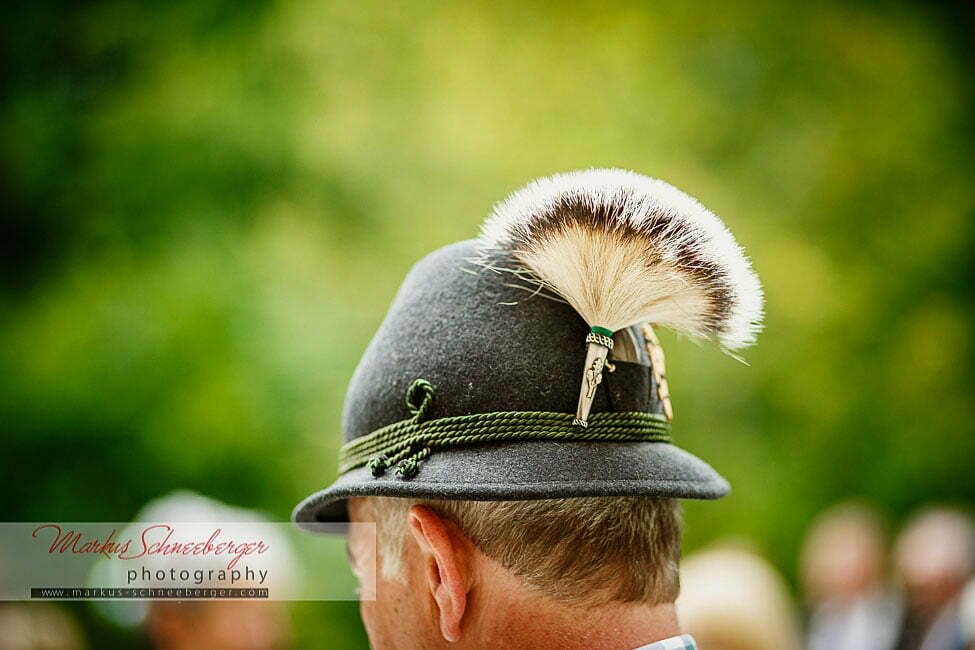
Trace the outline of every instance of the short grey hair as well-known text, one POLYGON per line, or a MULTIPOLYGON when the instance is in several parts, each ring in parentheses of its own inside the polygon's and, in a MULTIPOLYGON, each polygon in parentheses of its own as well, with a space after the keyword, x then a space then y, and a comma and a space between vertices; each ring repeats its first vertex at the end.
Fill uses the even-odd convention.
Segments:
POLYGON ((402 558, 406 534, 408 509, 414 505, 424 505, 458 526, 482 552, 525 581, 529 586, 561 601, 603 604, 615 601, 655 604, 674 602, 679 592, 678 566, 680 553, 681 513, 678 500, 646 497, 584 497, 522 501, 455 501, 376 497, 367 497, 377 521, 377 538, 382 560, 382 573, 388 579, 400 579, 403 573, 402 558))

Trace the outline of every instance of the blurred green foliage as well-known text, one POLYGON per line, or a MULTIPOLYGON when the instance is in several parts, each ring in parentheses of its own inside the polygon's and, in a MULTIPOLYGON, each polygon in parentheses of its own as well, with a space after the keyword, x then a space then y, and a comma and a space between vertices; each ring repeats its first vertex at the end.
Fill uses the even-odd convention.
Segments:
MULTIPOLYGON (((131 3, 116 0, 76 4, 39 2, 4 8, 0 180, 3 243, 0 339, 4 520, 126 520, 148 499, 182 486, 286 519, 293 504, 334 477, 344 385, 409 266, 434 247, 472 236, 493 202, 536 176, 582 167, 619 166, 663 178, 694 195, 726 220, 750 253, 768 291, 767 330, 743 366, 707 347, 666 336, 678 441, 726 474, 736 491, 722 502, 686 505, 688 549, 722 536, 748 536, 789 575, 808 520, 833 500, 856 495, 879 503, 896 521, 927 500, 975 504, 975 351, 973 347, 973 77, 952 16, 927 7, 804 3, 496 3, 234 3, 221 0, 131 3)), ((301 648, 364 644, 354 604, 303 604, 294 609, 301 648)), ((80 608, 92 637, 137 643, 80 608)))

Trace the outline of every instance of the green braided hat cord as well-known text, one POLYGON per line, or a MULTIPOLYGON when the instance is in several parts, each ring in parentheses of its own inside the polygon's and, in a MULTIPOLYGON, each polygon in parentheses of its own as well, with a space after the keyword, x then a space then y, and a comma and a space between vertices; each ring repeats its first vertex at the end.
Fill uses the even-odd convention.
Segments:
POLYGON ((481 413, 423 421, 433 401, 433 387, 424 379, 417 379, 407 391, 407 405, 413 417, 384 427, 347 443, 341 448, 339 468, 340 474, 367 464, 374 476, 380 476, 391 466, 402 479, 416 476, 420 462, 436 450, 495 442, 552 440, 563 441, 670 442, 670 424, 663 415, 641 412, 612 412, 592 414, 587 429, 581 429, 573 424, 574 415, 569 413, 526 411, 481 413))

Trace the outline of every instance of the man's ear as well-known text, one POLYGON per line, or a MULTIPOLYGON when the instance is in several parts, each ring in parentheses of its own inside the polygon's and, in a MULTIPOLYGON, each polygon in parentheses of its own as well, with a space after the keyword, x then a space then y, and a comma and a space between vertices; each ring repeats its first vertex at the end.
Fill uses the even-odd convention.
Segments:
POLYGON ((461 622, 466 610, 468 592, 472 583, 469 545, 455 526, 445 521, 428 507, 417 505, 411 507, 408 516, 410 529, 419 548, 428 586, 439 611, 439 622, 442 636, 448 641, 459 641, 461 633, 461 622))

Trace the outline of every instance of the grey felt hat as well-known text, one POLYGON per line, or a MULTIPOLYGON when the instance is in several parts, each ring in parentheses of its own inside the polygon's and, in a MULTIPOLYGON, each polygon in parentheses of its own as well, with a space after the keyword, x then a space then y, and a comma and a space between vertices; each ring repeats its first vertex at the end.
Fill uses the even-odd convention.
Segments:
MULTIPOLYGON (((473 500, 515 500, 593 496, 642 496, 714 499, 729 493, 729 484, 705 462, 669 442, 670 410, 659 347, 649 326, 600 327, 581 314, 589 312, 558 273, 524 256, 532 242, 553 240, 545 233, 523 232, 519 241, 505 240, 503 218, 521 227, 525 223, 509 216, 513 205, 527 204, 531 219, 557 217, 564 231, 567 211, 580 210, 587 228, 599 226, 592 194, 599 187, 601 201, 620 204, 620 192, 661 191, 660 182, 624 172, 602 171, 552 177, 521 190, 539 192, 538 183, 555 182, 540 197, 515 195, 497 207, 480 238, 451 244, 425 257, 411 270, 351 379, 343 415, 344 443, 338 480, 298 504, 292 516, 296 522, 345 521, 348 496, 375 496, 473 500), (573 202, 578 193, 587 193, 585 203, 573 202)), ((677 322, 658 308, 648 313, 678 330, 719 338, 745 333, 731 331, 736 305, 720 304, 725 321, 708 320, 711 329, 680 326, 690 307, 743 297, 745 289, 758 290, 731 277, 737 270, 718 265, 706 291, 678 309, 677 322)), ((693 258, 675 260, 699 276, 675 278, 680 282, 701 282, 700 269, 711 261, 707 256, 727 256, 721 231, 707 233, 715 250, 683 247, 682 254, 693 258)), ((689 208, 679 192, 677 208, 662 202, 648 218, 668 219, 673 230, 689 208)), ((752 332, 760 312, 760 292, 757 312, 746 315, 752 332)), ((600 274, 613 264, 597 256, 600 274)), ((573 254, 557 248, 560 265, 573 254)), ((681 301, 670 293, 653 303, 681 301)), ((745 258, 734 244, 735 264, 745 258)), ((593 318, 614 318, 606 311, 593 318)), ((675 279, 669 266, 664 277, 675 279)), ((663 260, 669 251, 657 249, 663 260)))

